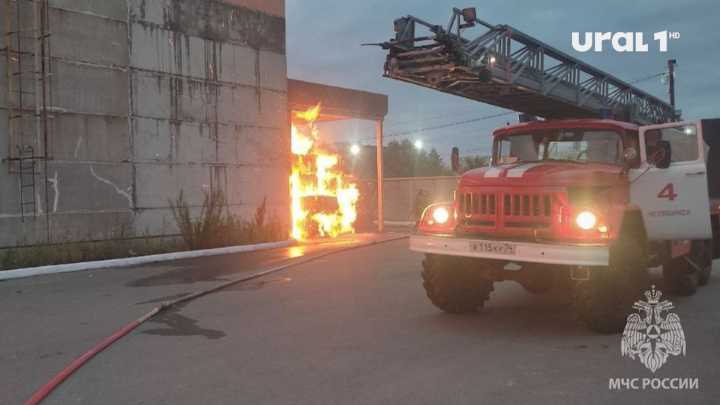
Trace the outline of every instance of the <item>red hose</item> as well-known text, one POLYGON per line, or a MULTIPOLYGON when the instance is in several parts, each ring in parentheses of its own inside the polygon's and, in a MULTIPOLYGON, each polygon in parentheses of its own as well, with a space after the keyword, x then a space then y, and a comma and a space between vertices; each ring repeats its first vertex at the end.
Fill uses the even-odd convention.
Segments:
POLYGON ((403 236, 384 240, 367 243, 333 251, 272 268, 249 276, 245 276, 238 279, 232 280, 208 289, 195 292, 171 301, 167 301, 157 306, 151 311, 124 327, 84 354, 47 383, 28 400, 24 405, 37 405, 43 400, 58 386, 73 373, 81 367, 96 355, 116 341, 158 313, 179 303, 193 299, 219 290, 238 283, 250 280, 294 266, 306 263, 320 258, 354 249, 381 243, 389 242, 401 239, 407 238, 407 236, 403 236))
POLYGON ((35 405, 40 403, 43 399, 69 376, 97 354, 128 333, 164 308, 162 304, 141 318, 132 322, 121 329, 87 352, 77 359, 66 368, 47 383, 24 404, 26 405, 35 405))

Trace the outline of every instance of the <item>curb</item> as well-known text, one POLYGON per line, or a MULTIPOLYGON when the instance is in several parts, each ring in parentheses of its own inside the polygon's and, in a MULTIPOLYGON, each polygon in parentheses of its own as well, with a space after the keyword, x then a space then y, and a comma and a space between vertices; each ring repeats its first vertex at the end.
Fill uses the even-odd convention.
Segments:
POLYGON ((82 271, 115 267, 122 267, 166 261, 204 257, 246 252, 291 246, 295 244, 295 241, 282 241, 276 242, 210 249, 180 252, 116 259, 66 264, 35 267, 0 271, 0 281, 5 280, 30 277, 51 274, 82 271))

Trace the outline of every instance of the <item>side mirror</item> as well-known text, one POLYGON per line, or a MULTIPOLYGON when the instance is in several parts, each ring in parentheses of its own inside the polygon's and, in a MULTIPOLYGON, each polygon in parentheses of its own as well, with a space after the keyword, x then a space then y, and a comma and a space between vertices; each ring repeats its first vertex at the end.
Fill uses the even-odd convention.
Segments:
POLYGON ((630 162, 634 161, 637 156, 637 152, 636 149, 632 148, 626 148, 624 152, 623 156, 626 162, 630 162))
POLYGON ((660 169, 666 169, 670 166, 671 160, 671 144, 667 141, 658 141, 654 151, 653 151, 651 156, 648 156, 648 161, 653 164, 660 169))

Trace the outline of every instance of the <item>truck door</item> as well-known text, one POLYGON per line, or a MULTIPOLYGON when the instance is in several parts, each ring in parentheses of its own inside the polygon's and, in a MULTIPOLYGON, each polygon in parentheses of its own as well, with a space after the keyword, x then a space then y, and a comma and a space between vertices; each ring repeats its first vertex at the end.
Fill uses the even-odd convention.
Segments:
POLYGON ((687 121, 640 127, 640 154, 642 163, 639 168, 631 171, 629 175, 631 200, 641 207, 648 237, 653 240, 694 239, 708 239, 712 237, 710 218, 705 149, 700 121, 687 121), (663 169, 655 166, 652 161, 661 141, 669 142, 671 161, 669 167, 663 169))

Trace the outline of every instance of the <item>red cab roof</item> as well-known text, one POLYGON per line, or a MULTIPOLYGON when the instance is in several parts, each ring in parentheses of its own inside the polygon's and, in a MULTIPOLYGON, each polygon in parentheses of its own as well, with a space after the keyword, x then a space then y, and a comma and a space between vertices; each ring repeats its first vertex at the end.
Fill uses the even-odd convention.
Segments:
POLYGON ((538 121, 509 125, 494 131, 493 135, 496 136, 519 132, 530 131, 560 129, 599 129, 620 130, 637 131, 639 126, 625 122, 606 119, 566 119, 562 120, 552 120, 538 121))

